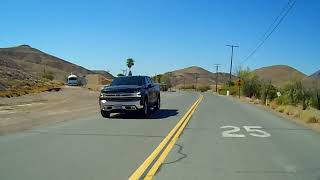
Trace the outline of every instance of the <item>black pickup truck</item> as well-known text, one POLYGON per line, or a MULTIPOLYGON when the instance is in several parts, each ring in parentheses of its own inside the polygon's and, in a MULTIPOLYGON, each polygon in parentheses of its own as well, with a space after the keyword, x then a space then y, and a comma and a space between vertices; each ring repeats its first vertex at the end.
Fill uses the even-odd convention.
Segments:
POLYGON ((126 112, 133 111, 137 111, 141 112, 145 116, 147 116, 152 108, 156 110, 160 110, 160 87, 156 84, 154 84, 151 78, 147 76, 124 76, 115 78, 109 86, 104 87, 101 91, 100 95, 99 100, 101 115, 104 117, 109 117, 111 112, 112 113, 126 112))

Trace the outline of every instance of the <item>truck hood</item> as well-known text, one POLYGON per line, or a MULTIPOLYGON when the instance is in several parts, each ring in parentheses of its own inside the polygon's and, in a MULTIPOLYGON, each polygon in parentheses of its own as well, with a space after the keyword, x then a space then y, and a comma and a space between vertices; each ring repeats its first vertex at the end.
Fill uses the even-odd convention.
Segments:
POLYGON ((102 89, 101 92, 108 93, 133 93, 138 91, 142 89, 143 87, 144 86, 132 85, 121 85, 119 86, 108 86, 102 89))

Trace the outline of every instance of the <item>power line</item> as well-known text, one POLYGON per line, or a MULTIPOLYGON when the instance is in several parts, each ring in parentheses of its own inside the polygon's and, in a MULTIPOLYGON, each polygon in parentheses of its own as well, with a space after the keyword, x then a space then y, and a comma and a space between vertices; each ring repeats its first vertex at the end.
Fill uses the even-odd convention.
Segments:
POLYGON ((253 50, 240 64, 242 64, 251 58, 260 48, 273 33, 278 28, 281 23, 287 16, 294 6, 296 2, 296 1, 289 0, 289 1, 286 6, 285 6, 281 12, 274 21, 269 27, 262 37, 264 37, 253 50), (272 25, 274 27, 271 29, 272 25))
POLYGON ((289 9, 287 8, 290 7, 290 3, 291 4, 293 0, 289 0, 282 9, 280 13, 278 15, 273 21, 263 35, 264 36, 261 36, 260 40, 262 41, 263 38, 265 38, 269 31, 270 32, 272 28, 273 26, 274 28, 274 25, 278 22, 280 18, 284 13, 285 12, 289 9))

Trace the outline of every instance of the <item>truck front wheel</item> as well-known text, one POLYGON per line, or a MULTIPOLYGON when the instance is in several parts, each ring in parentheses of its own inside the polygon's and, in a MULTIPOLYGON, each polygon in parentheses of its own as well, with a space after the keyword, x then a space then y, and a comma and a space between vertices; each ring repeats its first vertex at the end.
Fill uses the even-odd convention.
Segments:
POLYGON ((109 118, 110 117, 110 113, 105 111, 101 110, 101 115, 105 118, 109 118))
POLYGON ((160 110, 160 104, 161 104, 160 100, 160 96, 158 96, 157 101, 155 108, 155 110, 160 110))
POLYGON ((149 114, 149 106, 148 101, 146 98, 144 101, 143 110, 142 108, 141 112, 143 116, 148 116, 149 114))

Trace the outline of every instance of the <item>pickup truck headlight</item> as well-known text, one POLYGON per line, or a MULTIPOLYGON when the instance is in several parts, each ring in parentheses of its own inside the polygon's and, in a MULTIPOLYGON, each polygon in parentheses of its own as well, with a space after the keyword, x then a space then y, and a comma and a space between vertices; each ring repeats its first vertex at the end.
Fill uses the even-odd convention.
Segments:
POLYGON ((100 94, 100 98, 104 98, 106 95, 107 94, 101 93, 100 94))
POLYGON ((141 92, 137 92, 137 97, 141 97, 141 92))
POLYGON ((101 104, 102 102, 103 104, 107 102, 106 100, 101 100, 101 104))

